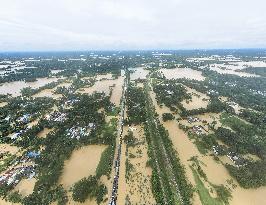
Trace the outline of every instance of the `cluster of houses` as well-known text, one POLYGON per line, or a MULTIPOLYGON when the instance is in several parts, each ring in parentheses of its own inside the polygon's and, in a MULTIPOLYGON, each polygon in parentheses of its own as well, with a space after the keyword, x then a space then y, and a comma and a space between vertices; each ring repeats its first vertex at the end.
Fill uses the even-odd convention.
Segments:
POLYGON ((91 129, 95 129, 96 126, 95 123, 89 123, 88 126, 85 127, 75 126, 68 129, 67 130, 67 137, 68 135, 71 139, 75 139, 74 138, 78 140, 82 137, 85 137, 89 135, 91 129))
POLYGON ((189 116, 188 118, 187 116, 187 120, 191 125, 191 123, 200 122, 201 120, 197 117, 189 116))
MULTIPOLYGON (((198 135, 204 134, 204 133, 208 132, 206 128, 205 128, 201 125, 195 125, 191 128, 192 132, 193 132, 198 135)), ((188 117, 187 118, 187 122, 191 124, 199 122, 202 122, 200 121, 202 120, 197 117, 190 116, 188 117)))
POLYGON ((63 113, 56 111, 55 111, 51 114, 46 115, 46 119, 49 121, 57 122, 61 122, 65 121, 67 117, 66 114, 67 113, 63 113))
POLYGON ((236 152, 230 151, 229 153, 228 151, 227 157, 233 162, 236 167, 240 167, 246 165, 247 161, 247 160, 237 154, 236 152))
POLYGON ((24 114, 24 115, 18 118, 17 121, 20 123, 25 124, 29 122, 31 118, 31 115, 29 114, 24 114))
POLYGON ((26 127, 26 128, 19 131, 10 135, 10 137, 12 140, 16 140, 17 139, 24 133, 28 130, 29 130, 29 127, 26 127))
POLYGON ((219 92, 211 89, 207 91, 207 94, 210 95, 219 95, 219 92))
POLYGON ((192 130, 195 134, 200 135, 204 133, 204 130, 202 126, 194 125, 192 128, 192 130))
POLYGON ((24 165, 19 167, 13 168, 9 170, 2 175, 0 177, 0 187, 3 186, 16 186, 22 178, 30 178, 34 177, 36 173, 35 170, 35 165, 27 165, 29 166, 24 165))
POLYGON ((228 151, 228 150, 225 146, 217 145, 215 146, 212 147, 212 148, 215 155, 225 155, 233 162, 236 167, 240 167, 246 165, 247 161, 246 159, 240 156, 240 155, 233 151, 228 151))
POLYGON ((73 99, 65 101, 64 105, 67 106, 71 106, 75 103, 81 101, 78 99, 73 99))

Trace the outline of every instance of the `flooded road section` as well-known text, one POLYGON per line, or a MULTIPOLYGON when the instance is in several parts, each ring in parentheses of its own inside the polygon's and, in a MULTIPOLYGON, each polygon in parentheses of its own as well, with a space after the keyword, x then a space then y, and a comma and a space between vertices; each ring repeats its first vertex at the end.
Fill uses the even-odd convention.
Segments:
POLYGON ((124 146, 124 151, 121 158, 121 164, 119 184, 118 195, 118 199, 117 204, 148 204, 152 205, 156 204, 155 200, 152 193, 151 186, 151 179, 152 169, 146 165, 149 159, 147 152, 148 149, 146 139, 144 133, 143 127, 139 125, 136 126, 128 126, 124 127, 124 133, 126 134, 130 131, 132 131, 134 136, 138 143, 138 145, 128 147, 128 151, 126 153, 126 146, 124 146), (129 163, 134 168, 126 171, 125 163, 129 163))

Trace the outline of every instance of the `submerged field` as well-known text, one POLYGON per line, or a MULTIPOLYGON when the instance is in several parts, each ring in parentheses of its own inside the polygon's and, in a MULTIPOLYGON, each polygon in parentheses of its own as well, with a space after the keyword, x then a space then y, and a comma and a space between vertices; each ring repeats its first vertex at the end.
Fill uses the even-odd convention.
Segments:
POLYGON ((207 205, 265 205, 266 183, 266 140, 265 136, 266 108, 265 60, 256 56, 240 55, 208 55, 202 51, 202 55, 194 54, 190 56, 173 54, 162 56, 146 54, 125 54, 109 55, 97 57, 93 54, 85 60, 58 60, 29 62, 28 65, 40 70, 40 74, 29 67, 30 72, 12 67, 11 71, 5 69, 1 72, 0 97, 0 204, 7 205, 15 204, 90 205, 114 203, 118 205, 128 204, 207 205))

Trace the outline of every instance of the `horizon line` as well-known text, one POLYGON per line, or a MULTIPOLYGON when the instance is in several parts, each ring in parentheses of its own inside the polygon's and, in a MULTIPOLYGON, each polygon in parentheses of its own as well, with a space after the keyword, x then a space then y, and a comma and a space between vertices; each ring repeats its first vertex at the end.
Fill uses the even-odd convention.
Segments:
POLYGON ((38 50, 19 50, 1 51, 0 49, 0 53, 21 53, 40 52, 108 52, 112 51, 117 52, 134 51, 132 52, 141 51, 203 51, 222 50, 266 50, 266 47, 259 47, 257 48, 251 47, 249 48, 194 48, 170 49, 165 49, 161 48, 155 49, 97 49, 79 50, 38 50))

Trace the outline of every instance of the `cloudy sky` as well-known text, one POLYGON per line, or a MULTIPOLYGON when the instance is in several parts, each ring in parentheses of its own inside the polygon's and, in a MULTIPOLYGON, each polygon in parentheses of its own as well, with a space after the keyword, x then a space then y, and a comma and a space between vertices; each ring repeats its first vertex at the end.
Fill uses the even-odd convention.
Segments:
POLYGON ((98 50, 103 49, 107 50, 134 49, 183 49, 206 48, 266 48, 266 0, 261 0, 0 0, 0 51, 21 51, 44 50, 98 50))

